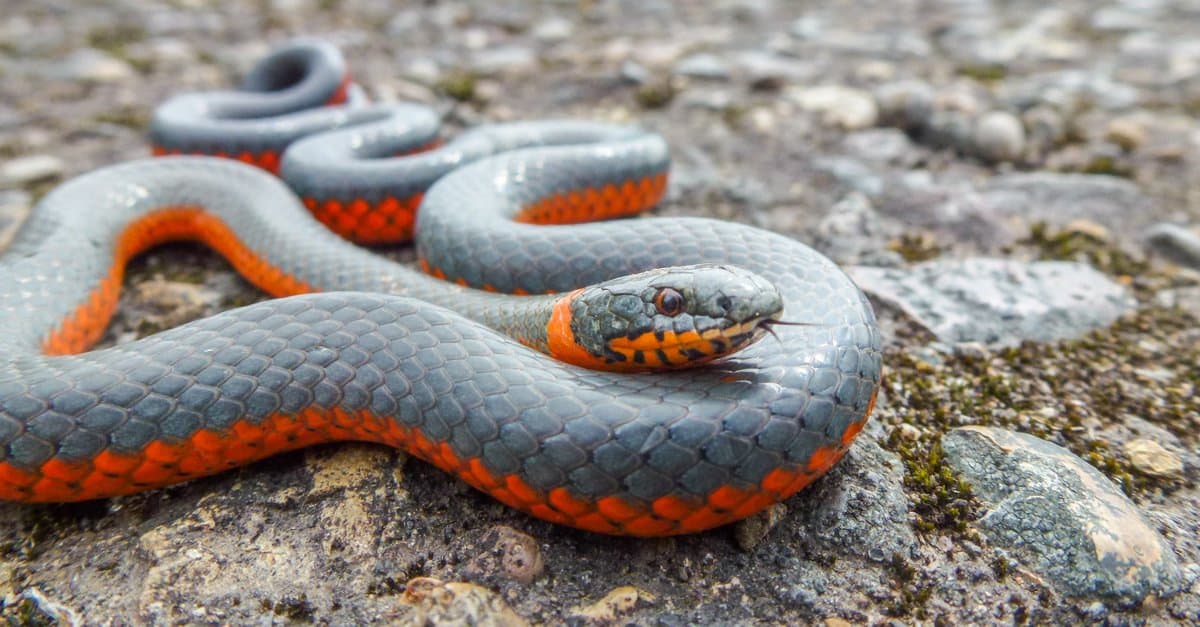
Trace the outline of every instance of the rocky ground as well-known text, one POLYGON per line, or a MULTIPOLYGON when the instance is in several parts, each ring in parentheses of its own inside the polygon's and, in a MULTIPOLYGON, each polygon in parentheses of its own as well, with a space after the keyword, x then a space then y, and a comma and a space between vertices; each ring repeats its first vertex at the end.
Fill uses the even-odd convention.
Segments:
MULTIPOLYGON (((659 213, 716 216, 782 232, 812 244, 844 265, 872 297, 886 335, 886 380, 874 419, 849 456, 823 480, 767 515, 701 535, 654 541, 616 539, 560 528, 515 513, 423 464, 373 446, 324 446, 179 487, 103 502, 51 507, 0 506, 0 591, 5 619, 17 622, 342 623, 371 621, 612 624, 771 623, 1194 623, 1200 620, 1200 495, 1196 483, 1200 421, 1200 234, 1200 3, 1193 0, 787 2, 783 0, 440 2, 399 9, 379 0, 255 0, 214 8, 198 0, 7 0, 0 18, 0 247, 47 188, 75 174, 146 154, 145 126, 154 105, 175 92, 229 86, 272 45, 295 35, 319 35, 342 46, 358 79, 375 99, 423 101, 441 110, 451 130, 487 121, 554 116, 637 121, 669 138, 675 159, 670 197, 659 213)), ((180 245, 154 251, 135 263, 106 343, 118 343, 261 297, 204 249, 180 245)))

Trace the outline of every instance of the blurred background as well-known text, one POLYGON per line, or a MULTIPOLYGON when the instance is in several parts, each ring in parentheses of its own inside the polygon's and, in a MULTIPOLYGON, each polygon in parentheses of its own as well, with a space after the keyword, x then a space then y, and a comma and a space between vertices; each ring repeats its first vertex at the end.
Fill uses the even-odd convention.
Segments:
MULTIPOLYGON (((272 47, 295 36, 322 37, 340 46, 356 79, 375 100, 425 102, 443 114, 447 134, 488 121, 564 117, 636 122, 667 137, 674 161, 664 215, 702 215, 745 222, 807 241, 848 269, 876 303, 887 344, 887 382, 874 418, 850 456, 826 478, 766 517, 694 537, 648 542, 610 539, 553 527, 507 510, 426 466, 373 447, 332 447, 283 457, 248 470, 105 503, 59 508, 0 507, 0 588, 6 615, 103 622, 430 621, 439 602, 473 608, 472 620, 675 625, 697 623, 847 624, 1200 621, 1200 498, 1195 487, 1200 299, 1200 2, 1193 0, 870 0, 848 1, 724 0, 425 1, 335 0, 4 0, 0 16, 0 249, 46 190, 78 173, 150 154, 144 137, 154 106, 178 92, 230 88, 272 47), (946 449, 943 438, 962 424, 983 424, 1035 434, 1112 480, 1036 498, 1120 517, 1049 522, 1035 530, 1004 527, 979 478, 966 479, 987 455, 946 449), (431 602, 404 593, 417 575, 467 582, 431 602), (1089 533, 1128 530, 1111 542, 1133 561, 1104 561, 1089 533)), ((132 265, 121 310, 104 342, 118 343, 261 297, 212 252, 177 244, 149 253, 132 265)), ((1048 461, 1044 477, 1070 474, 1048 461)))

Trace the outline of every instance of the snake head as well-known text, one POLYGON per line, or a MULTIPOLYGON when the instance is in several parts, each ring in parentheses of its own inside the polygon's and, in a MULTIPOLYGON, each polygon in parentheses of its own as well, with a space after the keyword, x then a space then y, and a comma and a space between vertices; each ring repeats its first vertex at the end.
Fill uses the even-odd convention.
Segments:
POLYGON ((770 332, 770 325, 783 311, 782 297, 774 285, 752 272, 731 266, 705 264, 658 269, 607 281, 576 291, 564 299, 556 310, 559 340, 551 340, 551 353, 566 361, 595 369, 626 371, 684 368, 707 362, 733 353, 751 344, 770 332), (562 346, 566 335, 574 346, 562 346))

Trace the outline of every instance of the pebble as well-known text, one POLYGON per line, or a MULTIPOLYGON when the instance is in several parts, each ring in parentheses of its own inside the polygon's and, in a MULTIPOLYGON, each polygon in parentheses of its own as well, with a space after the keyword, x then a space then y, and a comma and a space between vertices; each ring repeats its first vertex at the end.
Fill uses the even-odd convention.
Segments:
POLYGON ((874 93, 878 106, 882 123, 907 129, 917 128, 927 123, 934 110, 935 90, 928 84, 914 79, 883 84, 876 88, 874 93))
POLYGON ((1093 329, 1109 325, 1121 315, 1136 307, 1136 302, 1125 288, 1087 265, 1072 262, 1050 261, 1027 263, 1014 260, 981 257, 958 260, 934 260, 905 269, 888 269, 857 266, 850 269, 850 274, 866 292, 895 305, 946 343, 980 342, 991 347, 1014 346, 1025 340, 1048 341, 1078 337, 1093 329))
POLYGON ((652 593, 627 585, 614 588, 599 600, 591 604, 577 607, 570 611, 570 617, 583 621, 583 624, 599 624, 603 625, 618 624, 618 619, 639 607, 653 603, 656 599, 652 593))
POLYGON ((750 50, 736 55, 735 60, 736 67, 745 77, 752 88, 762 90, 772 90, 781 88, 784 84, 806 82, 818 76, 819 68, 809 63, 769 52, 750 50))
POLYGON ((117 83, 127 81, 137 75, 134 69, 126 62, 102 51, 85 47, 73 53, 61 62, 58 68, 58 72, 62 78, 69 80, 99 83, 117 83))
POLYGON ((532 31, 533 36, 539 41, 543 43, 557 43, 565 41, 571 38, 575 32, 575 27, 573 21, 559 17, 550 17, 538 22, 533 26, 532 31))
POLYGON ((737 544, 743 551, 750 552, 761 542, 766 538, 769 533, 787 514, 787 506, 781 503, 776 503, 758 513, 737 522, 734 527, 734 537, 737 544))
POLYGON ((986 160, 993 162, 1017 161, 1025 150, 1025 133, 1021 121, 1015 116, 1005 111, 993 111, 983 115, 976 121, 973 136, 973 144, 976 154, 986 160))
POLYGON ((706 53, 700 53, 683 58, 676 63, 673 70, 675 74, 692 78, 711 80, 724 80, 730 77, 730 69, 727 63, 715 55, 706 53))
POLYGON ((1183 462, 1179 456, 1165 448, 1156 441, 1144 438, 1138 438, 1125 443, 1123 449, 1131 464, 1141 472, 1151 476, 1163 478, 1177 478, 1182 476, 1184 467, 1183 462))
POLYGON ((522 46, 505 46, 481 50, 474 55, 472 62, 472 69, 479 74, 485 76, 505 75, 512 76, 529 74, 537 69, 538 65, 537 55, 532 49, 522 46))
POLYGON ((1021 561, 1041 573, 1044 581, 1068 596, 1101 596, 1131 608, 1150 595, 1167 596, 1180 590, 1183 580, 1174 552, 1114 483, 1068 450, 1035 437, 998 428, 973 426, 955 429, 941 438, 947 461, 970 485, 989 511, 977 523, 990 542, 1021 557, 1021 561))
POLYGON ((1112 119, 1108 124, 1105 134, 1107 140, 1117 144, 1127 151, 1135 150, 1144 144, 1147 136, 1145 128, 1141 121, 1129 116, 1112 119))
POLYGON ((15 158, 4 163, 0 168, 0 185, 13 186, 22 186, 60 178, 65 170, 65 161, 53 155, 40 154, 15 158))
POLYGON ((529 623, 510 608, 500 596, 488 589, 474 584, 462 582, 446 582, 430 577, 418 577, 408 581, 400 602, 410 608, 412 613, 402 623, 414 625, 460 624, 479 625, 488 625, 492 627, 526 627, 529 623))
POLYGON ((820 114, 824 122, 848 130, 863 129, 874 125, 878 119, 878 109, 871 94, 863 90, 837 85, 819 86, 802 88, 798 87, 786 90, 785 95, 803 109, 820 114))
POLYGON ((508 579, 527 585, 531 583, 544 572, 544 562, 537 540, 527 534, 507 526, 497 525, 488 530, 479 543, 482 548, 466 567, 466 575, 486 583, 496 579, 508 579))
POLYGON ((1183 226, 1164 222, 1156 224, 1147 229, 1144 238, 1146 248, 1148 252, 1160 255, 1175 263, 1195 269, 1200 269, 1200 235, 1191 229, 1183 226))

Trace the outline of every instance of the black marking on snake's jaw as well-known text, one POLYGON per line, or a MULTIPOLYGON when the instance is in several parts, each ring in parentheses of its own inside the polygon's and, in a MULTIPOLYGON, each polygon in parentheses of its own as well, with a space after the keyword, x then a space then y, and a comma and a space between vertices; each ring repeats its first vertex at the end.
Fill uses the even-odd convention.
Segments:
POLYGON ((671 365, 672 363, 668 358, 664 350, 662 349, 656 349, 656 353, 658 357, 661 361, 661 363, 671 365))
POLYGON ((635 363, 644 364, 645 362, 645 358, 644 351, 640 350, 636 350, 633 355, 633 360, 635 363))
POLYGON ((686 357, 690 360, 698 360, 708 356, 708 354, 701 350, 694 348, 687 348, 682 351, 686 357))

